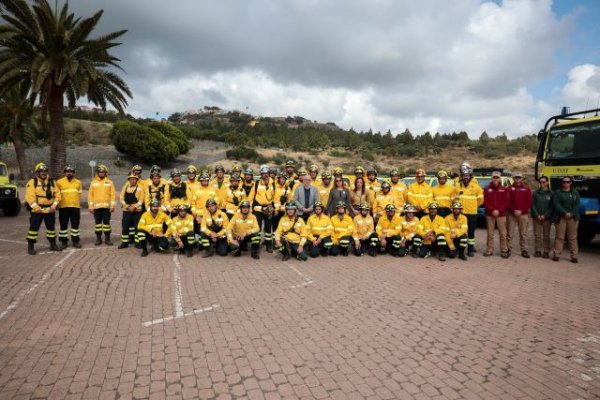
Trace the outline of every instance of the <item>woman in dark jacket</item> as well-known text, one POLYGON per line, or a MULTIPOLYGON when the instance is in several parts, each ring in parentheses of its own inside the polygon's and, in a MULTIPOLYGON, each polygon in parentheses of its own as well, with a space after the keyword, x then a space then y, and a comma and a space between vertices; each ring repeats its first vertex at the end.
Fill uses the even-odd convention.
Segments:
POLYGON ((558 261, 562 252, 566 235, 567 240, 570 253, 570 260, 574 263, 578 262, 578 253, 577 232, 579 221, 580 195, 578 191, 572 187, 572 177, 566 176, 561 179, 561 187, 553 193, 554 218, 556 219, 556 232, 553 261, 558 261))
POLYGON ((538 180, 539 188, 533 192, 533 200, 531 210, 531 215, 533 220, 535 243, 535 250, 534 257, 538 257, 549 258, 550 244, 550 233, 553 213, 552 192, 549 187, 549 180, 547 176, 541 176, 538 180))
POLYGON ((334 186, 331 190, 329 196, 327 204, 327 211, 329 216, 332 216, 336 214, 336 206, 341 200, 348 206, 350 199, 350 195, 349 191, 344 184, 343 177, 341 176, 336 176, 334 180, 334 186))

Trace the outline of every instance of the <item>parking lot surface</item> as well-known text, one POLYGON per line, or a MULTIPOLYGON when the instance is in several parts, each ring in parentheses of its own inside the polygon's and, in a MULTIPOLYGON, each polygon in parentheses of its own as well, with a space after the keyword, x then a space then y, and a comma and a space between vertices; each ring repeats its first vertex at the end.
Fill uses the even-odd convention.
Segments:
MULTIPOLYGON (((222 257, 203 258, 151 253, 142 259, 138 250, 94 245, 92 217, 82 212, 82 249, 49 254, 42 228, 37 256, 26 256, 27 212, 16 218, 0 218, 0 398, 112 399, 143 398, 259 398, 502 399, 591 399, 600 397, 600 247, 597 243, 581 252, 579 265, 540 259, 482 257, 485 231, 478 230, 478 253, 468 261, 356 256, 282 262, 280 257, 262 251, 261 259, 222 257)), ((114 213, 113 241, 118 242, 120 214, 114 213)))

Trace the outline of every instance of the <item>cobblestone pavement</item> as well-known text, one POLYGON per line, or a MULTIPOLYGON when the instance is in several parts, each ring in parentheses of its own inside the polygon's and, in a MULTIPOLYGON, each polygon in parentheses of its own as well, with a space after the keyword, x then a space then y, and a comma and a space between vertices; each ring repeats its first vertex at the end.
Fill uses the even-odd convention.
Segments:
MULTIPOLYGON (((343 257, 284 262, 265 251, 258 262, 247 257, 202 259, 153 254, 142 260, 137 250, 93 245, 91 216, 83 212, 83 249, 48 254, 43 232, 36 257, 26 255, 27 212, 16 218, 0 218, 0 398, 252 398, 507 399, 591 399, 600 397, 600 250, 598 245, 581 253, 579 265, 538 259, 482 257, 482 248, 469 262, 361 257, 343 257)), ((113 225, 115 242, 120 229, 117 212, 113 225)), ((483 244, 483 230, 478 232, 479 244, 483 244)))

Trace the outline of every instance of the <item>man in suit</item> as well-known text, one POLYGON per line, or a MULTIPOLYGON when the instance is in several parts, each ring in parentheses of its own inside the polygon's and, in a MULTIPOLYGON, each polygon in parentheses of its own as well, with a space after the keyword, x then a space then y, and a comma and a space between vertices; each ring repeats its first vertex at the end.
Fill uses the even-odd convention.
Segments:
POLYGON ((313 211, 315 203, 319 202, 319 194, 317 188, 312 185, 312 179, 310 175, 307 174, 302 177, 302 184, 297 186, 294 192, 294 197, 293 202, 297 208, 298 215, 306 222, 313 211))

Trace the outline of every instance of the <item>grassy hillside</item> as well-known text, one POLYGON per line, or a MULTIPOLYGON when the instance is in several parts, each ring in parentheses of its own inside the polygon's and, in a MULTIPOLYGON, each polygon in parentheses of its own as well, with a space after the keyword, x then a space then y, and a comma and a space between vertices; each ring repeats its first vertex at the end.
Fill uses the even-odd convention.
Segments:
POLYGON ((88 144, 95 145, 108 145, 112 144, 110 137, 110 131, 112 128, 112 123, 102 122, 98 122, 87 120, 65 118, 65 132, 68 143, 72 146, 79 146, 88 144))

